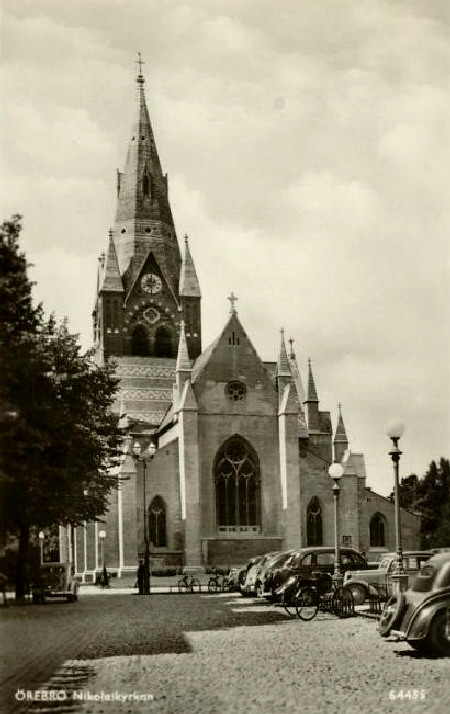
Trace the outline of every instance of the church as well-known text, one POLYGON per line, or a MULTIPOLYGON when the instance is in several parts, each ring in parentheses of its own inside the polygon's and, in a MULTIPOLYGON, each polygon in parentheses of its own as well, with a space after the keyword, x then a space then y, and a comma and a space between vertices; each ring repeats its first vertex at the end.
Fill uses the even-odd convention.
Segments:
MULTIPOLYGON (((146 101, 141 67, 137 77, 137 106, 124 169, 117 173, 117 205, 114 227, 109 233, 106 250, 99 258, 93 322, 94 341, 98 362, 114 361, 120 382, 115 408, 126 431, 120 489, 111 493, 109 510, 103 523, 90 523, 71 532, 68 547, 78 576, 84 582, 93 582, 104 562, 119 575, 134 572, 148 542, 152 568, 226 566, 241 565, 259 553, 315 545, 334 545, 334 496, 328 469, 333 461, 341 463, 340 520, 341 545, 363 551, 372 558, 388 550, 395 550, 394 504, 367 486, 364 455, 351 452, 340 406, 334 430, 330 412, 321 408, 311 361, 305 366, 298 363, 292 340, 286 341, 283 330, 273 337, 274 361, 262 361, 251 338, 251 326, 240 323, 235 294, 229 295, 229 315, 226 323, 217 325, 217 338, 204 349, 202 339, 200 284, 187 236, 179 243, 168 195, 168 176, 163 172, 146 101)), ((402 510, 403 548, 419 548, 420 522, 416 515, 402 510)))

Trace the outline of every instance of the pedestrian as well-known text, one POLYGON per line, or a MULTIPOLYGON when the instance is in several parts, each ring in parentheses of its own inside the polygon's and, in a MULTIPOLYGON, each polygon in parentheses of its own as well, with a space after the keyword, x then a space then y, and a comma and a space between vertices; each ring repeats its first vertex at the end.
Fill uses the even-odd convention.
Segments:
POLYGON ((139 560, 139 564, 137 572, 137 576, 139 595, 143 595, 144 593, 144 578, 145 568, 143 560, 139 560))

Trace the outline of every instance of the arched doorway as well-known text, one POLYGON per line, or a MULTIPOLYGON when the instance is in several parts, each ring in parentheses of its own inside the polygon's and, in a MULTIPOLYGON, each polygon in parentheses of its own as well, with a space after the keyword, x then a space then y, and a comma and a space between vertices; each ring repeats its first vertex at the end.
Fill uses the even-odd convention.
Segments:
POLYGON ((216 487, 217 523, 218 527, 231 527, 260 526, 260 468, 258 456, 252 446, 242 437, 235 435, 225 442, 220 448, 215 459, 214 470, 214 475, 216 487))
POLYGON ((132 335, 131 346, 131 354, 134 356, 149 356, 150 353, 149 342, 145 328, 141 325, 139 325, 134 328, 132 335))
POLYGON ((323 534, 322 511, 321 503, 316 495, 310 501, 307 508, 307 546, 323 546, 323 534))
POLYGON ((154 346, 154 353, 156 357, 173 357, 171 334, 169 330, 165 326, 160 326, 156 331, 155 335, 154 346))

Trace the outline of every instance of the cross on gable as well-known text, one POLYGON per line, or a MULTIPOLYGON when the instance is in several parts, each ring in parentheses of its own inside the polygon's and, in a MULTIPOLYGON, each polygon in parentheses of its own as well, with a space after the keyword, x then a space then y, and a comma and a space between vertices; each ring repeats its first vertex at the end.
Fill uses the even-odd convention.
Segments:
POLYGON ((238 299, 234 294, 233 290, 228 298, 227 298, 230 302, 231 306, 230 313, 232 314, 236 314, 235 303, 238 299))

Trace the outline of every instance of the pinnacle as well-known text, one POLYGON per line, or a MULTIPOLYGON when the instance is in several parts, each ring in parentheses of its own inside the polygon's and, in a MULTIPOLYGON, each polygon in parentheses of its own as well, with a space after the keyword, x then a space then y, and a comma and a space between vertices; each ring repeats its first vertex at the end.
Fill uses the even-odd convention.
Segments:
POLYGON ((177 358, 176 367, 176 372, 182 372, 191 371, 191 367, 190 362, 188 351, 186 338, 184 321, 182 319, 180 322, 180 335, 177 358))
POLYGON ((291 377, 291 372, 287 355, 285 342, 284 335, 284 328, 281 328, 280 333, 280 341, 278 358, 277 365, 277 377, 291 377))
POLYGON ((318 397, 315 385, 312 369, 311 363, 311 359, 308 359, 308 392, 306 402, 319 402, 318 397))

